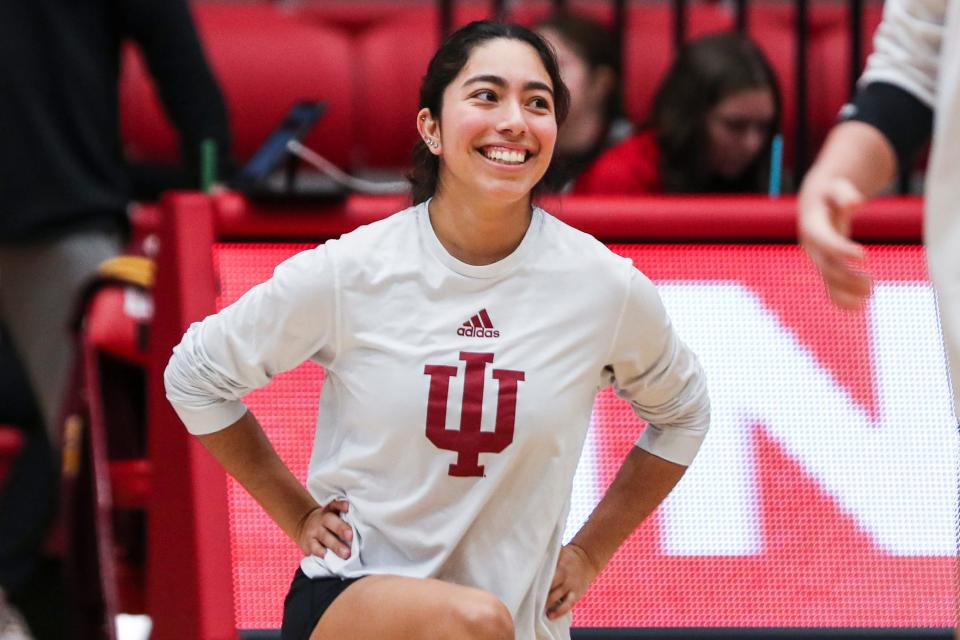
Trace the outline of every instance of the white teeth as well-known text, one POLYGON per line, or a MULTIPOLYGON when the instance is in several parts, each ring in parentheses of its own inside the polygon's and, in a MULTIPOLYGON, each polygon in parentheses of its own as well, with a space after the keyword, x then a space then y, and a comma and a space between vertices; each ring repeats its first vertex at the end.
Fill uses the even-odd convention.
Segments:
POLYGON ((526 157, 523 151, 503 149, 501 148, 491 148, 484 151, 485 157, 492 160, 512 164, 520 164, 524 162, 526 157))

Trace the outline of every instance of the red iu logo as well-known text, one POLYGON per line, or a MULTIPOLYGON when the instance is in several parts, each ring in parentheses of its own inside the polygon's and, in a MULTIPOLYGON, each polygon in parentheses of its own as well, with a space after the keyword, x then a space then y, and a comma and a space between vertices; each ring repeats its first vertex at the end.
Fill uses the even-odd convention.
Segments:
POLYGON ((458 452, 457 461, 449 466, 449 475, 458 477, 483 476, 484 467, 478 464, 479 453, 500 453, 513 441, 518 383, 526 378, 524 372, 500 369, 492 369, 492 376, 499 384, 495 430, 491 432, 481 431, 482 407, 486 365, 494 361, 494 353, 461 352, 458 357, 465 362, 465 378, 459 431, 446 429, 447 403, 450 378, 458 374, 457 366, 441 365, 426 365, 423 372, 431 377, 426 420, 426 436, 438 448, 458 452))

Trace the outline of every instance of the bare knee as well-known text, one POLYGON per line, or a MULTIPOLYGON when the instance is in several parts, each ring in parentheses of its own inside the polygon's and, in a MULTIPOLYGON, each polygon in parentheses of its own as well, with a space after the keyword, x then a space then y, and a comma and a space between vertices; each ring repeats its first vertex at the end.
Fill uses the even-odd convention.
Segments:
POLYGON ((461 630, 456 637, 468 638, 472 640, 514 640, 514 628, 512 616, 507 608, 498 598, 484 591, 471 589, 469 596, 457 602, 453 607, 454 625, 461 630))

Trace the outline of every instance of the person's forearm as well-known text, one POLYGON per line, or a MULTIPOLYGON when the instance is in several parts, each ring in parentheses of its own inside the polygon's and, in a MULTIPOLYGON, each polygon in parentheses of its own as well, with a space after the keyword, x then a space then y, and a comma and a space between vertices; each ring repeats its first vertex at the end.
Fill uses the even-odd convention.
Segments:
POLYGON ((814 164, 808 172, 801 187, 800 198, 813 197, 825 183, 837 178, 847 179, 866 197, 873 197, 893 181, 897 171, 897 162, 895 152, 886 137, 877 128, 862 122, 850 121, 839 124, 831 131, 814 164))
POLYGON ((253 414, 248 412, 228 428, 209 434, 196 436, 206 449, 216 458, 229 474, 241 484, 290 538, 297 542, 298 525, 307 514, 318 506, 315 500, 285 465, 273 448, 253 414))
POLYGON ((655 510, 679 481, 687 467, 665 460, 635 446, 626 458, 615 479, 600 502, 584 525, 571 541, 587 554, 597 572, 601 571, 623 542, 649 514, 655 510))

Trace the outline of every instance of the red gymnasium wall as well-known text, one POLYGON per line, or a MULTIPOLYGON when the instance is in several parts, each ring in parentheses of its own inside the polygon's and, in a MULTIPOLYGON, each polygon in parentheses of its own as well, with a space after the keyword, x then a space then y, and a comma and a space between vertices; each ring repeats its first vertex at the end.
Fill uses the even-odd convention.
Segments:
MULTIPOLYGON (((574 612, 575 626, 712 627, 945 627, 953 625, 957 442, 934 299, 918 238, 920 203, 914 199, 874 203, 860 219, 857 233, 880 241, 869 247, 869 262, 877 281, 871 303, 860 313, 841 312, 829 304, 814 268, 791 240, 795 202, 789 199, 569 199, 552 201, 547 207, 581 228, 615 239, 610 249, 630 257, 656 283, 680 334, 700 356, 709 380, 714 424, 698 459, 666 503, 627 542, 574 612), (715 227, 689 222, 715 215, 715 227), (722 234, 740 228, 740 243, 722 234)), ((195 241, 191 282, 204 282, 210 272, 209 309, 220 308, 269 275, 275 265, 310 243, 263 241, 268 237, 329 237, 398 208, 395 199, 356 199, 326 213, 255 210, 240 199, 173 196, 166 200, 168 225, 191 220, 162 256, 186 255, 185 246, 195 241), (194 231, 206 215, 211 218, 211 236, 194 231)), ((275 628, 279 625, 282 599, 300 554, 234 482, 227 481, 223 516, 206 509, 198 538, 217 540, 216 552, 197 551, 196 561, 222 553, 216 587, 231 589, 235 629, 275 628)), ((323 373, 309 362, 247 398, 277 449, 298 477, 305 478, 323 373)), ((606 390, 598 395, 591 429, 575 482, 567 536, 572 534, 599 499, 643 425, 606 390)), ((160 288, 157 311, 198 293, 160 288)), ((171 423, 163 439, 186 438, 171 423)))
MULTIPOLYGON (((328 110, 306 143, 343 168, 394 168, 407 166, 416 133, 413 118, 417 110, 419 83, 438 41, 437 13, 432 3, 368 3, 320 2, 290 5, 283 3, 241 4, 197 3, 193 8, 205 48, 227 99, 236 157, 248 159, 297 99, 322 99, 329 102, 328 110)), ((808 80, 809 150, 818 148, 848 95, 849 77, 848 15, 842 3, 812 3, 808 28, 808 80)), ((624 93, 626 113, 637 122, 645 116, 657 84, 673 56, 670 3, 630 3, 624 49, 624 93)), ((173 161, 178 153, 174 135, 160 109, 153 86, 137 53, 131 47, 125 54, 121 88, 122 129, 128 155, 138 160, 173 161)), ((753 3, 749 13, 749 30, 771 60, 781 82, 784 104, 785 161, 791 162, 795 113, 794 12, 788 3, 753 3)), ((692 3, 688 10, 688 29, 691 36, 733 28, 732 3, 692 3)), ((489 16, 489 3, 458 3, 454 25, 489 16)), ((863 18, 863 42, 869 52, 881 4, 866 3, 863 18)), ((549 3, 520 7, 511 19, 530 25, 549 10, 549 3)), ((609 3, 599 2, 586 7, 601 19, 609 20, 609 3)))

